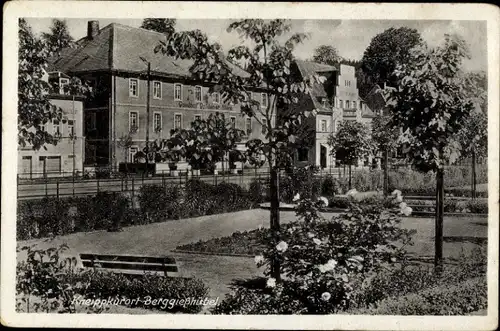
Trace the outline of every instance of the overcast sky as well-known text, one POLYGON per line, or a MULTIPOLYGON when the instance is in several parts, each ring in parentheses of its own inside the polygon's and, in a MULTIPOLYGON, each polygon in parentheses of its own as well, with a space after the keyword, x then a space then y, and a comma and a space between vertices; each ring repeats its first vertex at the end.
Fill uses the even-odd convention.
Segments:
MULTIPOLYGON (((296 57, 303 59, 309 59, 312 55, 315 48, 320 45, 334 45, 342 57, 349 59, 360 60, 365 50, 374 36, 391 27, 397 28, 404 26, 417 29, 429 46, 439 45, 444 39, 444 33, 456 33, 463 37, 470 47, 471 59, 464 62, 464 69, 470 71, 487 70, 486 21, 443 21, 421 20, 417 21, 407 20, 328 20, 291 20, 292 28, 291 33, 300 32, 310 33, 310 38, 296 48, 294 53, 296 57)), ((220 43, 226 51, 235 46, 240 45, 242 41, 236 32, 229 33, 225 30, 232 20, 220 19, 203 19, 189 20, 177 20, 176 31, 199 29, 205 32, 211 39, 220 43)), ((70 18, 66 20, 71 34, 76 40, 86 35, 88 20, 95 20, 91 18, 79 19, 70 18)), ((27 18, 35 33, 47 32, 51 23, 51 18, 27 18)), ((94 19, 99 21, 101 28, 113 22, 137 27, 141 25, 142 19, 94 19)))

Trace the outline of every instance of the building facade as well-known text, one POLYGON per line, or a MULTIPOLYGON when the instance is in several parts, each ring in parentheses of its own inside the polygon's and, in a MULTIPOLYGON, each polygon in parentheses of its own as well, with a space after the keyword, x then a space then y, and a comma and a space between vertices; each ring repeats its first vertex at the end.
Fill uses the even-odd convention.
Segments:
MULTIPOLYGON (((314 138, 310 145, 302 150, 297 151, 296 162, 297 166, 314 165, 324 169, 330 169, 337 166, 335 158, 328 143, 328 137, 337 132, 339 126, 342 121, 358 121, 370 128, 372 119, 376 116, 364 100, 360 97, 356 82, 355 68, 348 65, 331 66, 307 61, 296 61, 296 71, 303 77, 315 75, 322 81, 313 83, 308 101, 302 101, 299 108, 309 110, 316 109, 316 116, 311 121, 311 126, 314 131, 314 138)), ((360 160, 358 166, 367 166, 371 164, 373 157, 371 156, 365 160, 360 160)))
POLYGON ((61 93, 49 95, 51 104, 62 110, 62 116, 61 120, 55 119, 45 124, 43 129, 53 135, 57 140, 57 145, 46 144, 45 149, 33 150, 32 146, 19 147, 18 154, 18 174, 19 178, 32 178, 69 176, 82 174, 83 170, 83 162, 85 139, 83 132, 83 98, 67 95, 61 93))
MULTIPOLYGON (((144 148, 147 140, 152 141, 169 137, 172 129, 189 127, 191 122, 198 118, 205 119, 213 112, 223 113, 228 121, 247 133, 247 138, 264 138, 264 130, 256 119, 243 116, 238 104, 229 104, 223 101, 220 93, 210 93, 207 83, 193 80, 189 71, 192 61, 176 59, 154 52, 154 48, 166 38, 163 34, 143 29, 113 23, 99 30, 98 21, 89 21, 87 36, 78 41, 79 48, 64 51, 61 56, 50 63, 54 68, 91 82, 92 92, 85 102, 85 133, 86 137, 85 162, 87 166, 110 166, 117 170, 119 163, 132 162, 136 153, 144 148), (148 96, 148 80, 150 85, 149 94, 149 115, 147 110, 148 96), (127 137, 131 137, 131 143, 126 143, 127 137), (150 64, 149 76, 147 69, 150 64)), ((255 89, 249 96, 265 108, 270 101, 268 96, 263 90, 255 89)), ((233 73, 240 75, 248 75, 240 68, 232 64, 233 73)))

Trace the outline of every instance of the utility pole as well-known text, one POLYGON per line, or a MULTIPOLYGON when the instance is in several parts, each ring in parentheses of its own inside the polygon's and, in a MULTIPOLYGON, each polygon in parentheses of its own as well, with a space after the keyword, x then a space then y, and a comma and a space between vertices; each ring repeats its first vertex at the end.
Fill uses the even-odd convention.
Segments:
POLYGON ((147 117, 146 126, 147 124, 146 131, 146 174, 149 175, 149 141, 150 111, 150 75, 151 63, 147 62, 148 66, 147 79, 147 102, 146 107, 147 117))
POLYGON ((145 58, 141 57, 140 58, 143 62, 147 64, 147 90, 146 111, 147 115, 146 116, 146 149, 145 147, 146 155, 146 174, 149 175, 149 142, 150 110, 150 82, 151 64, 149 60, 148 62, 145 58))

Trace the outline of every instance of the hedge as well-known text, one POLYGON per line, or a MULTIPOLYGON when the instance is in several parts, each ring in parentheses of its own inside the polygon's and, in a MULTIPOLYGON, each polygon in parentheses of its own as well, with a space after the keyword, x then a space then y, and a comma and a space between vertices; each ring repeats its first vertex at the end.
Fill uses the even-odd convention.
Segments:
POLYGON ((350 310, 348 314, 389 315, 466 315, 478 310, 487 308, 487 285, 485 277, 478 277, 463 281, 455 285, 441 285, 426 289, 419 292, 398 297, 393 297, 384 299, 378 302, 374 307, 350 310))
POLYGON ((18 202, 17 227, 17 240, 25 240, 66 234, 76 232, 100 230, 117 231, 125 226, 146 224, 168 220, 201 216, 243 210, 256 207, 260 201, 255 195, 235 184, 221 183, 217 185, 208 184, 199 180, 189 180, 184 187, 176 185, 168 185, 164 187, 159 185, 145 185, 141 187, 137 196, 131 198, 116 192, 101 192, 94 196, 63 198, 46 197, 40 200, 27 200, 18 202))
POLYGON ((208 288, 202 281, 193 278, 165 277, 154 275, 132 276, 115 273, 90 270, 86 272, 65 275, 67 283, 72 284, 80 283, 86 285, 79 294, 88 299, 102 299, 115 298, 134 299, 139 298, 144 302, 139 302, 132 307, 154 308, 171 312, 194 313, 199 313, 204 306, 198 305, 174 305, 172 300, 170 304, 152 306, 154 305, 144 305, 145 298, 149 297, 153 300, 158 299, 166 301, 173 299, 198 299, 202 300, 206 298, 208 293, 208 288))

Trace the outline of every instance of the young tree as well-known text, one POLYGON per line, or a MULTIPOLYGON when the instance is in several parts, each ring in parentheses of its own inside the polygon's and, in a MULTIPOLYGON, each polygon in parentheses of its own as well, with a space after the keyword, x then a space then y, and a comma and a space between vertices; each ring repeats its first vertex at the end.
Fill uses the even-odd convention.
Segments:
POLYGON ((53 19, 52 21, 52 25, 50 28, 50 33, 42 33, 42 38, 46 44, 46 46, 51 54, 59 54, 62 49, 75 46, 74 39, 69 33, 67 24, 65 20, 53 19))
POLYGON ((34 150, 38 150, 46 144, 55 144, 57 140, 43 128, 45 124, 55 118, 61 119, 62 115, 61 110, 49 102, 48 94, 52 88, 44 77, 46 73, 45 69, 47 65, 46 59, 48 54, 44 44, 40 39, 36 38, 27 22, 22 17, 19 21, 19 44, 18 61, 19 65, 18 78, 18 142, 20 146, 32 145, 34 150))
POLYGON ((399 128, 392 126, 391 123, 390 116, 385 115, 381 115, 374 118, 372 124, 372 133, 371 135, 373 142, 377 149, 383 153, 384 161, 384 195, 388 196, 388 185, 389 153, 394 150, 397 145, 399 134, 399 128))
POLYGON ((457 138, 457 134, 464 126, 465 120, 473 108, 473 104, 466 94, 464 81, 461 76, 460 68, 463 58, 468 57, 468 48, 464 41, 456 36, 445 35, 445 41, 443 45, 434 49, 428 49, 425 45, 415 48, 408 59, 395 71, 396 79, 399 83, 395 88, 388 89, 388 108, 392 115, 393 124, 401 128, 403 133, 402 139, 404 151, 415 167, 420 170, 426 172, 431 170, 436 172, 436 215, 435 238, 435 265, 438 272, 442 271, 443 245, 444 182, 444 166, 455 161, 461 153, 461 147, 457 138))
POLYGON ((167 37, 171 36, 175 31, 176 19, 168 18, 145 18, 141 24, 141 28, 158 32, 163 33, 167 35, 167 37))
POLYGON ((338 53, 337 49, 333 46, 329 45, 321 45, 314 50, 314 54, 312 60, 312 61, 333 66, 339 64, 342 59, 342 58, 338 53))
MULTIPOLYGON (((174 33, 168 42, 159 44, 156 50, 178 58, 194 60, 190 70, 195 79, 216 84, 211 90, 221 91, 223 101, 241 104, 241 112, 262 125, 262 119, 266 119, 266 141, 254 140, 248 141, 246 145, 252 145, 265 155, 270 168, 270 186, 271 204, 270 221, 274 242, 278 242, 280 234, 278 184, 278 173, 277 158, 290 159, 293 154, 293 149, 299 143, 306 119, 312 112, 305 112, 293 106, 307 93, 312 77, 303 78, 293 74, 291 68, 294 58, 292 54, 295 45, 307 37, 303 34, 293 34, 283 45, 278 41, 279 37, 290 31, 290 26, 286 21, 278 19, 269 21, 257 19, 244 19, 230 24, 227 30, 237 32, 242 37, 251 42, 252 47, 240 45, 230 50, 226 59, 219 44, 209 42, 205 34, 198 30, 174 33), (252 99, 249 92, 253 89, 259 89, 268 96, 264 104, 252 99), (246 72, 244 73, 233 63, 237 61, 246 61, 246 72), (279 113, 279 119, 275 118, 279 113)), ((279 281, 281 273, 278 258, 272 261, 271 275, 279 281)))
POLYGON ((331 154, 341 161, 344 164, 349 165, 349 189, 351 189, 351 167, 360 159, 369 155, 372 150, 372 145, 370 140, 368 128, 361 123, 354 121, 345 121, 340 124, 337 134, 331 134, 328 138, 328 143, 332 148, 331 154))
POLYGON ((421 37, 417 30, 404 27, 399 28, 390 28, 379 34, 374 37, 365 51, 362 60, 362 69, 365 74, 369 76, 372 83, 382 86, 386 83, 391 86, 394 86, 398 83, 393 79, 397 77, 392 75, 398 64, 403 64, 409 59, 410 49, 422 43, 421 37))

